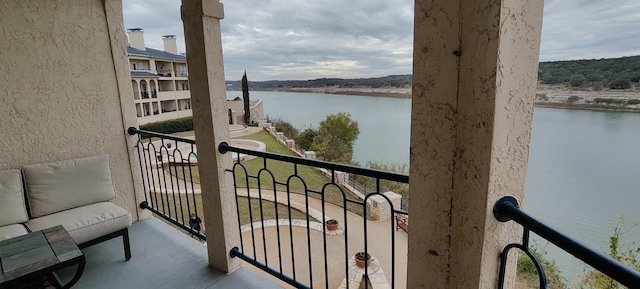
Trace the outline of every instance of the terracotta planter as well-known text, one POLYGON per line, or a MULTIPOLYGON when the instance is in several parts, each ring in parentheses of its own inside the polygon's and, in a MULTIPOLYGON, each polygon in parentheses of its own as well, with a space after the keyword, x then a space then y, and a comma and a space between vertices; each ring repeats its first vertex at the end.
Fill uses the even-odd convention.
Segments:
POLYGON ((356 265, 361 268, 364 268, 365 266, 365 260, 367 264, 367 266, 369 266, 372 261, 370 254, 366 254, 366 259, 365 257, 365 253, 363 252, 357 252, 355 256, 356 265))
POLYGON ((329 219, 331 220, 327 220, 325 223, 327 230, 332 231, 337 230, 339 225, 338 221, 333 219, 329 219))

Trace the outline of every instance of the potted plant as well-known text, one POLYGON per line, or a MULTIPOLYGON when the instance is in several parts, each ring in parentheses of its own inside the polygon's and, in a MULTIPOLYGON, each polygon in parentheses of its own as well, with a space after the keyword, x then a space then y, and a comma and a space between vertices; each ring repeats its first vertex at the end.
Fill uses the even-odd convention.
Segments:
POLYGON ((325 223, 327 230, 332 231, 337 230, 338 228, 338 221, 334 219, 330 219, 325 222, 325 223))
POLYGON ((365 267, 365 261, 368 267, 369 266, 372 260, 371 257, 371 255, 364 252, 359 252, 355 254, 355 258, 356 264, 358 267, 363 268, 365 267))

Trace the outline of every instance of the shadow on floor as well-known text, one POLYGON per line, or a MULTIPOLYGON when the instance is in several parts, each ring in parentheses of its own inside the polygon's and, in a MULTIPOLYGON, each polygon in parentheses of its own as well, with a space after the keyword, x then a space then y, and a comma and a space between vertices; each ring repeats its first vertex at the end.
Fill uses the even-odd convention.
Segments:
POLYGON ((84 273, 73 289, 128 288, 180 289, 223 288, 282 288, 271 281, 245 268, 241 268, 233 273, 226 275, 211 268, 207 264, 207 250, 205 245, 156 219, 150 218, 133 224, 129 231, 130 237, 132 256, 131 260, 125 262, 122 241, 120 237, 90 247, 83 250, 87 261, 84 273))

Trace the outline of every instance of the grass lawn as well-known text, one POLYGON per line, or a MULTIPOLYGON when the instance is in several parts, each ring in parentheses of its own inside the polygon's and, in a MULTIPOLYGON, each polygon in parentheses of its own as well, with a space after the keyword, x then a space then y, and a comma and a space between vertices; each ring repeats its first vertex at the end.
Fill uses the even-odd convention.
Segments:
MULTIPOLYGON (((312 167, 292 164, 285 162, 273 160, 265 160, 261 158, 254 158, 254 159, 242 162, 234 167, 236 183, 237 187, 247 187, 247 174, 250 176, 256 176, 260 173, 260 187, 264 189, 273 189, 274 185, 274 178, 277 182, 286 183, 289 179, 289 191, 293 193, 304 194, 305 189, 323 193, 309 192, 309 196, 319 199, 324 195, 325 201, 344 207, 344 198, 353 199, 357 199, 346 191, 344 197, 342 193, 336 186, 332 185, 324 186, 331 180, 323 174, 312 167), (246 174, 242 167, 246 169, 246 174), (295 174, 292 178, 289 177, 295 174)), ((258 133, 237 138, 255 140, 265 143, 268 152, 290 155, 295 155, 282 145, 272 136, 267 131, 262 131, 258 133)), ((200 178, 198 168, 193 166, 189 172, 185 166, 186 174, 179 168, 170 172, 181 178, 188 177, 190 173, 195 183, 199 183, 200 178)), ((348 204, 347 208, 351 211, 362 215, 362 206, 358 205, 348 204)), ((258 188, 258 177, 249 177, 248 183, 250 188, 258 188)), ((287 186, 279 184, 275 184, 277 190, 287 192, 287 186)))

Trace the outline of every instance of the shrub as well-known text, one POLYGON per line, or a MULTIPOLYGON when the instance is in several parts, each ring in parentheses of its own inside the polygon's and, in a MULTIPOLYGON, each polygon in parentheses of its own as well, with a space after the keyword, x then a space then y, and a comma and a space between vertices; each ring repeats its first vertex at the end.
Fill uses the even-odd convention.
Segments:
POLYGON ((609 88, 612 89, 627 89, 631 87, 631 83, 629 80, 625 79, 618 79, 609 83, 609 88))
POLYGON ((573 103, 579 100, 580 98, 580 97, 573 95, 571 96, 567 99, 568 104, 569 103, 573 103))
MULTIPOLYGON (((389 163, 374 161, 368 161, 367 167, 374 170, 403 174, 409 174, 409 167, 407 164, 393 163, 389 163)), ((408 198, 409 188, 408 184, 385 180, 380 180, 379 184, 380 186, 380 192, 392 191, 400 195, 404 198, 408 198)), ((362 185, 369 190, 375 191, 378 183, 375 178, 354 174, 349 176, 354 180, 362 185)))
POLYGON ((313 141, 316 136, 318 132, 315 129, 311 128, 307 128, 295 138, 295 141, 297 145, 305 149, 314 149, 312 148, 313 144, 313 141))
MULTIPOLYGON (((530 250, 538 259, 544 268, 547 279, 548 288, 564 289, 568 288, 564 280, 561 276, 561 273, 554 261, 550 260, 547 256, 546 251, 531 247, 530 250)), ((524 282, 531 288, 539 288, 539 279, 537 270, 532 260, 524 253, 519 253, 517 264, 517 277, 524 282)))
POLYGON ((539 93, 537 94, 536 95, 536 100, 543 101, 548 101, 548 97, 546 93, 539 93))
MULTIPOLYGON (((614 259, 636 270, 640 270, 640 247, 634 248, 637 244, 633 242, 624 246, 621 241, 624 234, 638 226, 636 222, 630 227, 626 227, 624 223, 624 216, 621 216, 617 224, 615 225, 613 234, 609 239, 609 250, 608 255, 614 259)), ((620 284, 601 272, 590 268, 582 278, 578 284, 578 288, 585 289, 621 289, 625 287, 620 284)))
POLYGON ((271 117, 267 116, 267 122, 270 122, 275 127, 278 132, 283 132, 286 137, 290 139, 296 139, 299 133, 298 129, 296 128, 290 123, 286 121, 279 117, 271 117))
POLYGON ((146 130, 160 133, 169 134, 177 132, 188 131, 193 130, 193 117, 185 117, 171 120, 157 122, 145 124, 140 126, 140 130, 146 130))
POLYGON ((608 98, 596 98, 595 97, 594 102, 597 103, 612 104, 614 103, 614 99, 608 98))
POLYGON ((575 79, 571 79, 569 83, 571 87, 580 87, 584 84, 585 80, 584 78, 573 78, 575 79))

